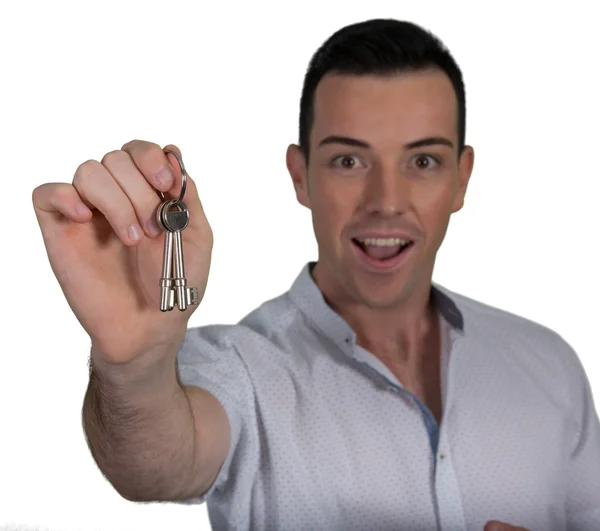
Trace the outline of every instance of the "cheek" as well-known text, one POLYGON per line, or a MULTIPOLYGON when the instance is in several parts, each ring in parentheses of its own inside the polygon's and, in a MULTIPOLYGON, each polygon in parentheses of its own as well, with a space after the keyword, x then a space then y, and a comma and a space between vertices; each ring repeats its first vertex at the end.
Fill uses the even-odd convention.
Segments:
POLYGON ((421 211, 423 220, 425 224, 425 230, 436 240, 442 238, 446 231, 453 202, 453 198, 446 194, 432 198, 422 205, 423 207, 421 211))
POLYGON ((312 211, 315 227, 318 235, 331 240, 338 240, 344 228, 352 217, 352 199, 340 189, 335 189, 328 187, 322 186, 317 189, 315 189, 311 199, 312 211))

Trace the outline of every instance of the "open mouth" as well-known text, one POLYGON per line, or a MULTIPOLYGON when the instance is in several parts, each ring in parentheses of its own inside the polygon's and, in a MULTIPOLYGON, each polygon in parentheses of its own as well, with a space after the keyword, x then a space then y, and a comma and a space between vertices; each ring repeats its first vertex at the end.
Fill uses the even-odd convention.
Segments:
POLYGON ((406 241, 398 239, 389 238, 387 239, 368 239, 364 240, 352 239, 353 244, 367 257, 372 260, 383 263, 394 260, 402 254, 415 243, 412 241, 406 241))

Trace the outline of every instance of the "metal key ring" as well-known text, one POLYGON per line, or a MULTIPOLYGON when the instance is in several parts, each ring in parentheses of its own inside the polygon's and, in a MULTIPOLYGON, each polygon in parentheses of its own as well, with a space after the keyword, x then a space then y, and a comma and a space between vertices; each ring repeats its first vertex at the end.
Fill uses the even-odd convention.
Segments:
MULTIPOLYGON (((177 200, 178 205, 182 203, 185 195, 187 178, 187 174, 182 160, 178 153, 173 150, 169 149, 162 150, 166 153, 170 153, 174 155, 177 160, 179 164, 182 176, 182 186, 179 198, 177 200)), ((157 193, 163 202, 165 199, 164 194, 160 191, 155 189, 157 193)))

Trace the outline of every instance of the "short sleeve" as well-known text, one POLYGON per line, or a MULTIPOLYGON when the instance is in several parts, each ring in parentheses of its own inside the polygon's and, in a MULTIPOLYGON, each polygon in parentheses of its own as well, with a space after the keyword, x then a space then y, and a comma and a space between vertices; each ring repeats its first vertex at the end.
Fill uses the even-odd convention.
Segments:
POLYGON ((208 490, 200 497, 174 502, 182 504, 201 504, 210 499, 216 491, 220 490, 222 494, 228 489, 232 488, 231 484, 244 479, 244 471, 240 469, 238 474, 232 473, 233 467, 233 461, 246 458, 252 445, 255 422, 253 388, 246 366, 230 338, 234 335, 239 335, 238 325, 210 325, 188 329, 177 356, 177 364, 179 380, 182 385, 199 387, 211 393, 222 405, 226 412, 231 427, 231 438, 229 451, 216 479, 208 490))
POLYGON ((573 415, 574 429, 572 443, 568 457, 567 494, 566 512, 567 516, 567 528, 571 531, 596 531, 600 529, 600 423, 589 380, 577 355, 572 348, 568 346, 572 377, 571 381, 573 401, 573 415))

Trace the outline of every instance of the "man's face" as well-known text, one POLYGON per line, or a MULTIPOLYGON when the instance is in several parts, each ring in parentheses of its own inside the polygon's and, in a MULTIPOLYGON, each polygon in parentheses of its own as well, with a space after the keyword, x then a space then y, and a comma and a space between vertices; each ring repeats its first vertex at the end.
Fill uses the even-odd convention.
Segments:
POLYGON ((458 160, 457 101, 451 82, 442 71, 430 70, 389 77, 338 75, 327 75, 320 81, 315 94, 313 127, 311 133, 309 167, 305 166, 304 158, 296 146, 290 146, 287 159, 299 202, 310 209, 319 251, 318 264, 314 271, 314 278, 323 291, 336 299, 380 309, 400 306, 418 286, 428 285, 432 275, 436 254, 445 236, 451 214, 461 209, 473 163, 473 150, 468 146, 458 160), (406 251, 401 265, 385 271, 372 270, 360 254, 355 238, 371 231, 389 233, 400 231, 408 234, 414 242, 406 251), (338 142, 321 144, 323 140, 332 135, 346 137, 367 143, 369 147, 353 146, 338 142), (453 145, 436 144, 412 148, 406 145, 428 138, 445 138, 453 145))

